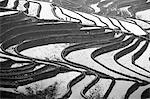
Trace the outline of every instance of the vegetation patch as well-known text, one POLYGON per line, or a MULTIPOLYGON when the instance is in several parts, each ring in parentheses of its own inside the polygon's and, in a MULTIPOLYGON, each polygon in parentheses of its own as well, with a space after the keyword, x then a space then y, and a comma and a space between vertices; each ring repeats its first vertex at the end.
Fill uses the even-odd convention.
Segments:
POLYGON ((57 99, 55 98, 58 94, 57 95, 58 87, 59 83, 57 82, 55 82, 55 83, 47 87, 46 89, 42 90, 35 90, 35 91, 34 93, 34 89, 30 87, 26 87, 26 89, 27 95, 23 94, 20 94, 19 97, 18 95, 16 99, 57 99))

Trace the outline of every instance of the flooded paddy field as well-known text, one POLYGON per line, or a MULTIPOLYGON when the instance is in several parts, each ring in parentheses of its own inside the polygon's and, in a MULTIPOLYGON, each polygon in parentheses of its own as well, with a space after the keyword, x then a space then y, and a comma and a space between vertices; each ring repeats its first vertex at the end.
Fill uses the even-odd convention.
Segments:
MULTIPOLYGON (((29 9, 26 11, 10 11, 16 9, 5 8, 4 3, 0 1, 1 6, 2 4, 0 19, 0 53, 0 96, 3 99, 146 99, 150 98, 150 45, 149 32, 150 24, 148 20, 144 21, 143 19, 129 18, 129 17, 123 20, 112 18, 114 17, 109 18, 92 14, 87 14, 79 12, 72 12, 56 5, 50 3, 51 6, 48 6, 48 3, 39 1, 33 2, 32 1, 27 2, 23 0, 19 5, 17 9, 23 10, 22 5, 26 4, 24 9, 29 9), (54 8, 51 17, 47 16, 52 12, 48 12, 45 17, 42 9, 47 9, 52 7, 54 8), (74 14, 77 16, 68 15, 68 13, 74 14), (12 13, 3 13, 8 11, 12 13), (37 17, 33 17, 36 13, 37 17), (36 10, 37 8, 42 10, 36 10), (59 18, 59 20, 55 19, 59 18)), ((8 7, 14 6, 10 4, 8 7)))

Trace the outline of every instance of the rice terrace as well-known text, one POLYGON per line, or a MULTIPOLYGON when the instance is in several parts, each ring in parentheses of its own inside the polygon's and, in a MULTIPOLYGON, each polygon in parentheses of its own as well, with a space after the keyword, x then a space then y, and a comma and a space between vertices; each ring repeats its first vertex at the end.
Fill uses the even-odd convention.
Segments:
POLYGON ((150 99, 150 0, 0 0, 0 99, 150 99))

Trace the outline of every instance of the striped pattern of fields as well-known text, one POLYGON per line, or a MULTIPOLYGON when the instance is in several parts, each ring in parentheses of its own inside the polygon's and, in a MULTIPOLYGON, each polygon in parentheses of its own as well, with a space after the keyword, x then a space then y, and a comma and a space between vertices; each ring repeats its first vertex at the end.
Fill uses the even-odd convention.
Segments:
MULTIPOLYGON (((54 13, 51 15, 49 11, 48 14, 44 15, 44 11, 50 7, 43 6, 49 4, 45 2, 31 2, 12 0, 11 2, 15 1, 14 5, 6 5, 11 1, 5 0, 0 2, 0 22, 0 81, 0 93, 2 98, 17 98, 21 97, 22 93, 27 94, 25 89, 29 86, 33 87, 33 94, 38 90, 43 90, 56 82, 59 82, 57 93, 54 99, 119 99, 143 99, 150 98, 150 46, 149 31, 150 25, 148 21, 138 19, 128 18, 121 20, 115 18, 111 18, 79 12, 72 12, 55 5, 51 5, 56 8, 54 13), (34 6, 41 9, 41 13, 34 9, 34 6), (28 9, 23 11, 19 11, 23 6, 28 9), (67 13, 71 13, 76 15, 75 17, 70 15, 67 13), (42 5, 44 9, 40 8, 42 5), (31 5, 33 8, 31 11, 31 5), (28 5, 27 3, 32 3, 28 5)), ((23 97, 27 97, 25 94, 23 97)))

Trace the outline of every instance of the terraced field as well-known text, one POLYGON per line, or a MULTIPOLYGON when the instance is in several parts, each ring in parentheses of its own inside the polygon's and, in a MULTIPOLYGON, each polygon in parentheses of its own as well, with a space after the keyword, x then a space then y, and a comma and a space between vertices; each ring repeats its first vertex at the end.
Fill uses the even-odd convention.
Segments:
MULTIPOLYGON (((44 99, 48 99, 47 96, 51 99, 120 99, 143 99, 150 98, 150 42, 148 30, 144 29, 147 31, 147 35, 134 34, 113 30, 108 28, 100 27, 92 27, 86 26, 77 22, 67 22, 55 20, 44 20, 33 17, 27 15, 22 12, 16 10, 12 11, 7 9, 1 8, 0 13, 4 15, 0 15, 0 41, 1 45, 0 52, 0 93, 2 98, 25 99, 33 98, 38 99, 42 99, 37 92, 41 90, 41 92, 50 86, 56 84, 57 88, 52 90, 52 93, 57 89, 55 96, 49 96, 51 93, 43 93, 41 96, 44 94, 44 99), (11 13, 7 14, 10 11, 11 13)), ((149 22, 133 19, 128 18, 128 20, 133 21, 139 23, 136 21, 145 22, 146 26, 150 26, 149 22)))

